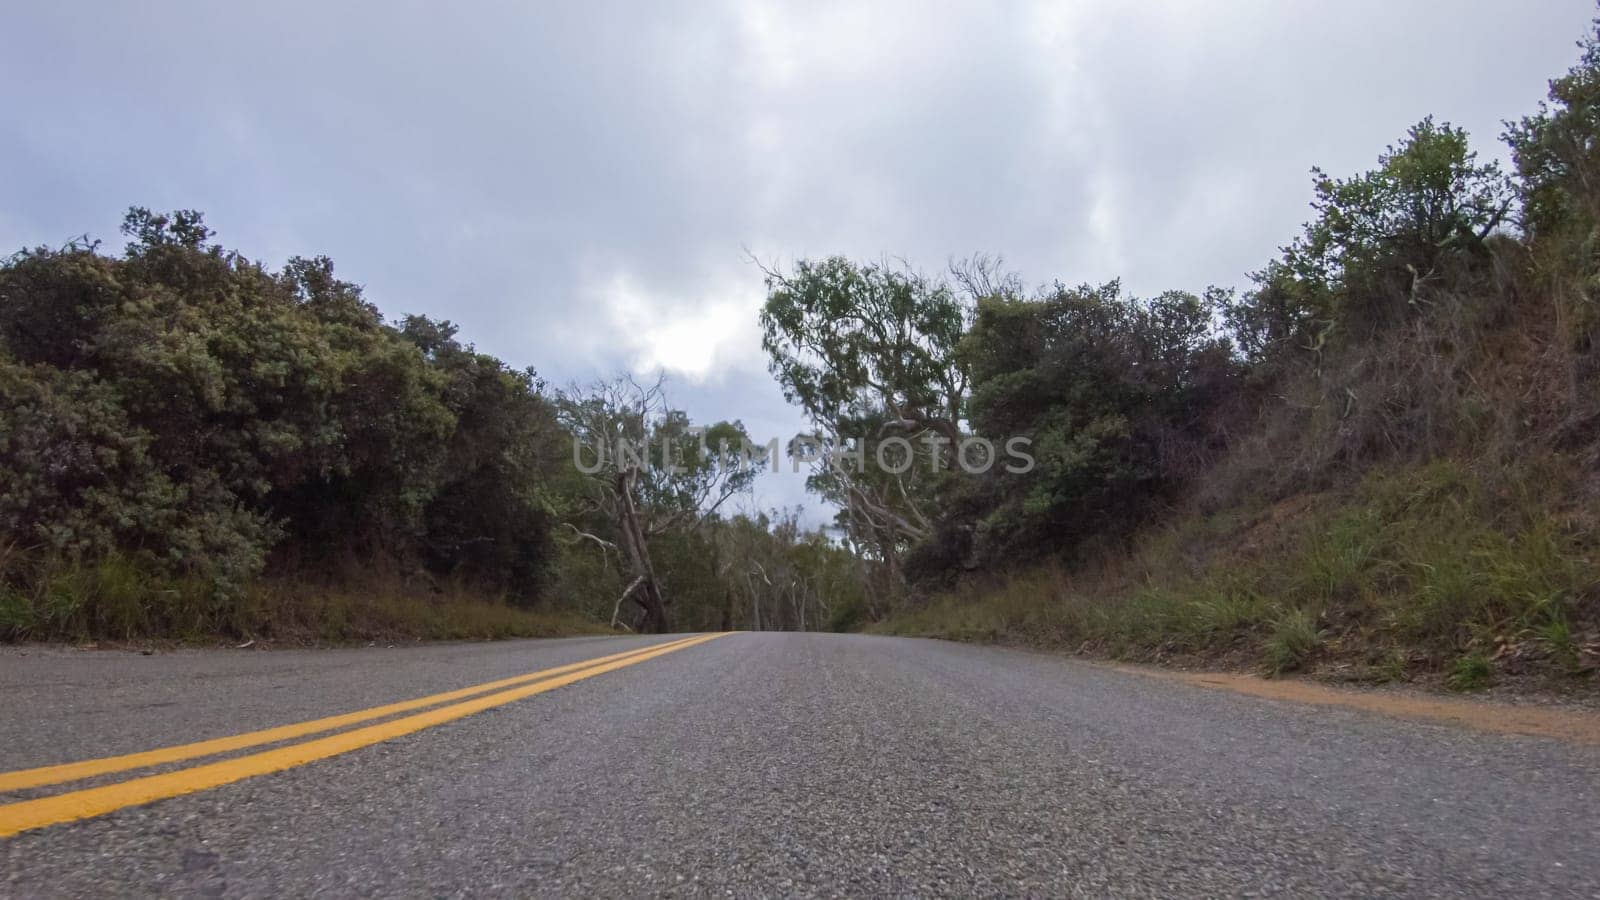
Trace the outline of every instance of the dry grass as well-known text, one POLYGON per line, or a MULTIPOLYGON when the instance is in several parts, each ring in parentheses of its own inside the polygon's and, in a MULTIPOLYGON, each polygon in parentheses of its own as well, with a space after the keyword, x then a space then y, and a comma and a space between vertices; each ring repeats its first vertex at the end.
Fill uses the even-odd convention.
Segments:
POLYGON ((959 588, 874 625, 881 632, 1050 646, 1150 661, 1179 657, 1231 662, 1275 674, 1326 662, 1358 667, 1375 679, 1404 678, 1421 671, 1481 671, 1480 659, 1500 667, 1570 676, 1592 672, 1600 646, 1600 527, 1571 502, 1573 479, 1582 476, 1568 463, 1526 460, 1516 476, 1490 480, 1448 460, 1398 469, 1377 469, 1346 490, 1301 497, 1246 516, 1237 513, 1188 516, 1150 534, 1132 550, 1093 569, 1070 573, 1052 566, 959 588))

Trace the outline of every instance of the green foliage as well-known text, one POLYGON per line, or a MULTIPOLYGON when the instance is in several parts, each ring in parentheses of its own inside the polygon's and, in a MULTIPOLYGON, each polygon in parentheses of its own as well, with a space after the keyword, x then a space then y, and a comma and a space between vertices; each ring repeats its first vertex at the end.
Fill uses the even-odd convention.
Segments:
POLYGON ((675 556, 670 562, 672 578, 655 558, 666 540, 679 547, 699 529, 716 527, 718 510, 731 498, 748 490, 763 462, 749 451, 749 438, 740 422, 718 422, 706 427, 693 426, 685 413, 669 406, 661 382, 648 386, 626 377, 563 393, 557 399, 558 416, 574 440, 570 502, 565 523, 576 540, 589 542, 601 554, 616 553, 619 574, 627 586, 613 605, 612 620, 622 624, 622 601, 629 601, 628 616, 639 630, 664 631, 672 627, 673 582, 698 567, 704 555, 675 556))
POLYGON ((156 214, 136 208, 126 218, 127 249, 113 258, 91 244, 24 251, 0 263, 0 588, 0 638, 289 634, 338 640, 388 633, 457 636, 545 633, 568 627, 523 612, 552 604, 606 622, 626 581, 615 554, 558 542, 556 525, 579 524, 617 540, 615 516, 597 516, 593 503, 617 468, 598 479, 584 477, 571 464, 571 437, 628 437, 644 448, 629 493, 660 547, 662 580, 688 626, 711 629, 758 619, 762 627, 817 627, 829 616, 829 600, 861 604, 855 557, 816 536, 765 520, 745 525, 716 516, 721 502, 749 487, 758 466, 725 464, 747 435, 736 420, 695 429, 683 413, 662 408, 642 417, 602 396, 549 398, 534 371, 518 371, 458 340, 454 324, 411 315, 390 326, 326 258, 293 259, 277 274, 214 242, 199 213, 156 214), (377 598, 344 584, 354 571, 388 586, 377 598), (772 578, 754 590, 742 554, 755 554, 772 578))
POLYGON ((748 490, 761 468, 761 461, 741 454, 751 441, 742 423, 736 420, 695 426, 684 411, 670 408, 660 384, 646 387, 627 377, 585 388, 561 393, 554 404, 559 421, 576 444, 582 463, 587 472, 586 488, 589 492, 614 493, 619 474, 632 478, 633 501, 647 520, 646 531, 690 521, 715 510, 730 498, 748 490))
POLYGON ((857 630, 867 621, 868 612, 863 601, 858 598, 852 598, 837 606, 825 622, 824 630, 837 633, 845 633, 857 630))
POLYGON ((0 539, 34 562, 11 572, 11 589, 29 589, 17 579, 56 579, 63 585, 41 609, 66 629, 110 634, 147 628, 161 597, 75 583, 82 573, 124 572, 126 582, 196 579, 209 597, 235 599, 262 572, 325 568, 384 557, 477 583, 520 603, 532 602, 545 587, 553 554, 542 492, 559 463, 563 442, 536 379, 454 342, 453 326, 416 317, 390 328, 354 285, 338 280, 328 259, 294 259, 278 274, 214 243, 198 212, 156 215, 134 208, 123 226, 130 241, 120 259, 102 255, 93 243, 24 251, 0 264, 0 539))
POLYGON ((1272 623, 1263 647, 1263 660, 1268 671, 1273 674, 1281 674, 1301 668, 1318 647, 1321 639, 1315 616, 1305 609, 1296 608, 1281 612, 1272 623))
MULTIPOLYGON (((1600 186, 1600 50, 1600 26, 1600 21, 1579 45, 1582 52, 1578 64, 1550 83, 1549 103, 1542 103, 1537 114, 1508 125, 1506 137, 1519 176, 1524 225, 1533 238, 1534 262, 1543 290, 1550 295, 1581 375, 1592 376, 1600 321, 1600 186)), ((1591 403, 1580 414, 1591 417, 1600 412, 1600 406, 1591 403)))
POLYGON ((1436 125, 1430 116, 1411 128, 1402 142, 1379 156, 1378 168, 1351 179, 1334 179, 1315 169, 1316 219, 1308 225, 1301 247, 1306 265, 1353 295, 1373 270, 1397 259, 1420 268, 1432 269, 1441 252, 1477 246, 1502 223, 1511 203, 1510 186, 1495 163, 1479 164, 1465 132, 1446 123, 1436 125))
POLYGON ((1592 601, 1600 595, 1600 524, 1557 513, 1572 490, 1569 474, 1531 463, 1507 476, 1516 480, 1493 484, 1453 463, 1438 462, 1409 468, 1379 467, 1345 493, 1321 496, 1291 516, 1269 511, 1240 519, 1227 511, 1175 521, 1116 558, 1116 576, 1080 569, 1070 572, 1052 566, 963 583, 919 607, 899 611, 876 628, 896 633, 1096 649, 1115 656, 1151 659, 1177 653, 1245 660, 1273 673, 1301 670, 1314 658, 1353 661, 1383 680, 1405 680, 1414 669, 1440 671, 1483 646, 1530 646, 1563 674, 1586 669, 1582 636, 1600 626, 1592 601))
POLYGON ((1494 670, 1491 661, 1480 652, 1471 652, 1458 657, 1452 665, 1446 679, 1446 683, 1452 690, 1463 691, 1479 690, 1489 686, 1493 682, 1494 670))
POLYGON ((819 423, 833 423, 884 408, 900 419, 959 419, 964 377, 959 367, 952 364, 955 347, 965 327, 966 307, 950 287, 911 272, 875 265, 858 265, 838 256, 819 261, 800 260, 792 274, 767 273, 768 297, 760 315, 764 347, 770 355, 771 368, 788 398, 819 423))
POLYGON ((1249 589, 1231 588, 1225 585, 1203 585, 1194 589, 1196 593, 1183 605, 1189 622, 1188 630, 1196 637, 1196 647, 1214 646, 1221 639, 1249 632, 1255 629, 1267 614, 1264 600, 1249 589))
MULTIPOLYGON (((759 316, 770 367, 789 401, 800 405, 816 432, 809 437, 826 452, 854 450, 873 453, 869 443, 888 438, 910 439, 914 450, 910 469, 902 475, 873 464, 858 466, 818 465, 807 486, 841 508, 837 521, 853 544, 883 560, 897 581, 899 556, 911 543, 927 539, 961 430, 968 379, 956 353, 970 310, 970 301, 946 283, 913 272, 832 257, 821 261, 801 260, 791 274, 767 271, 767 299, 759 316)), ((976 295, 984 286, 973 277, 965 277, 968 295, 976 295)), ((985 275, 987 263, 977 262, 967 276, 985 275)))
POLYGON ((223 586, 238 586, 261 570, 264 550, 279 533, 265 512, 246 510, 214 471, 197 471, 185 482, 175 482, 153 434, 132 424, 116 388, 85 371, 61 370, 43 364, 27 367, 0 362, 0 533, 6 541, 53 555, 101 557, 121 548, 132 548, 173 571, 205 572, 223 586))
POLYGON ((1377 169, 1341 180, 1313 168, 1315 217, 1277 259, 1252 276, 1255 290, 1223 303, 1223 318, 1243 350, 1255 360, 1274 361, 1296 350, 1323 351, 1333 341, 1347 346, 1427 310, 1434 294, 1460 287, 1484 267, 1486 240, 1505 223, 1514 201, 1513 187, 1495 162, 1479 163, 1464 131, 1428 117, 1410 129, 1403 140, 1379 156, 1377 169))
POLYGON ((730 627, 745 629, 844 630, 849 622, 862 620, 872 614, 866 563, 848 548, 829 540, 822 532, 804 530, 796 512, 731 517, 706 536, 714 569, 721 571, 721 588, 730 627))
POLYGON ((1600 132, 1600 20, 1580 44, 1581 60, 1563 76, 1550 82, 1549 103, 1541 103, 1538 113, 1508 124, 1506 136, 1518 172, 1526 227, 1535 235, 1557 234, 1573 225, 1588 232, 1600 221, 1600 189, 1596 189, 1596 175, 1600 173, 1600 143, 1594 139, 1600 132))
POLYGON ((1227 387, 1235 372, 1229 349, 1210 329, 1216 297, 1169 292, 1147 301, 1123 295, 1117 282, 1098 287, 1058 288, 1037 299, 996 296, 981 300, 972 328, 961 343, 960 356, 973 378, 969 414, 974 431, 998 444, 1020 437, 1028 440, 1036 465, 1030 473, 993 468, 983 488, 986 510, 979 530, 986 554, 1038 554, 1041 537, 1057 547, 1123 531, 1139 520, 1149 502, 1175 487, 1186 474, 1175 463, 1202 454, 1209 439, 1203 414, 1227 387))
POLYGON ((1551 660, 1563 671, 1570 674, 1578 674, 1584 671, 1578 637, 1564 614, 1557 611, 1544 623, 1535 629, 1538 640, 1543 644, 1551 660))
POLYGON ((235 632, 237 622, 228 619, 235 606, 204 580, 194 577, 176 577, 159 571, 153 564, 116 551, 90 563, 66 558, 30 558, 8 553, 0 568, 0 640, 61 637, 80 639, 99 637, 126 640, 153 635, 176 636, 235 632))

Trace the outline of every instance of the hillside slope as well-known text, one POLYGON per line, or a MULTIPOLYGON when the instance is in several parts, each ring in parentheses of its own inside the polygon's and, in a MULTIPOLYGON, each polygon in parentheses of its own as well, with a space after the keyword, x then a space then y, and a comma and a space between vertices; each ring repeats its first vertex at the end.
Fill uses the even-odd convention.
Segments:
MULTIPOLYGON (((991 561, 955 580, 925 582, 917 599, 873 627, 886 632, 1051 646, 1132 659, 1221 663, 1280 672, 1305 669, 1370 681, 1421 678, 1467 689, 1516 675, 1559 686, 1589 685, 1600 656, 1600 304, 1600 37, 1589 38, 1578 66, 1554 82, 1540 113, 1507 126, 1515 173, 1478 162, 1461 131, 1426 119, 1380 157, 1377 169, 1345 180, 1315 172, 1314 218, 1244 295, 1207 292, 1238 366, 1220 391, 1196 388, 1203 352, 1191 348, 1173 383, 1188 386, 1146 426, 1147 399, 1123 417, 1124 429, 1167 453, 1135 471, 1123 443, 1096 472, 1095 494, 1058 480, 1053 494, 1027 493, 1015 507, 1022 517, 1055 502, 1053 517, 1014 528, 1035 543, 1055 541, 1056 552, 1042 555, 1013 540, 1027 571, 991 561), (1064 537, 1085 514, 1116 522, 1105 510, 1135 521, 1127 529, 1102 528, 1088 539, 1064 537), (1106 494, 1107 471, 1142 489, 1106 494)), ((1053 337, 1015 328, 1016 301, 979 313, 974 342, 1003 374, 1076 371, 1049 363, 1053 337)), ((980 537, 995 533, 993 512, 971 530, 980 537)))

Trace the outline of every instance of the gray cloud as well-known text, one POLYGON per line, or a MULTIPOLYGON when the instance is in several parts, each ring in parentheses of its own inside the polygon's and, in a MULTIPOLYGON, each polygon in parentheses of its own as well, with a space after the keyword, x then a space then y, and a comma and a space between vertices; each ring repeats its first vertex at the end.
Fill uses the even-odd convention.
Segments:
MULTIPOLYGON (((1 39, 0 244, 58 243, 84 230, 112 239, 123 206, 200 207, 227 242, 275 263, 292 254, 327 253, 391 315, 414 311, 454 319, 480 347, 562 383, 628 367, 664 366, 675 375, 677 397, 698 417, 741 417, 758 433, 799 426, 765 373, 753 323, 761 283, 743 248, 772 261, 837 252, 859 257, 903 256, 930 270, 974 251, 1001 253, 1031 281, 1123 279, 1139 293, 1242 282, 1306 217, 1309 165, 1355 172, 1428 112, 1470 128, 1485 154, 1498 154, 1499 120, 1528 112, 1569 60, 1593 10, 1572 2, 1366 3, 1055 3, 451 4, 235 4, 33 5, 9 12, 1 39)), ((766 502, 797 503, 800 480, 786 476, 761 487, 766 502)))

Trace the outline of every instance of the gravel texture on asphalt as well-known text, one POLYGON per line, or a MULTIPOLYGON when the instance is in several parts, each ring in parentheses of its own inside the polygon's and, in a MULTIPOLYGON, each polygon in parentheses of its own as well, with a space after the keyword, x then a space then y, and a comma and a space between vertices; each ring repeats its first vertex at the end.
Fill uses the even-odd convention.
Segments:
MULTIPOLYGON (((438 727, 284 772, 0 841, 0 894, 23 897, 166 893, 203 896, 886 895, 1600 896, 1600 750, 1538 738, 1519 738, 1207 690, 1039 654, 899 638, 737 633, 438 727)), ((649 639, 610 638, 342 651, 133 655, 54 652, 0 655, 0 761, 8 769, 211 737, 431 693, 645 645, 649 639)))

